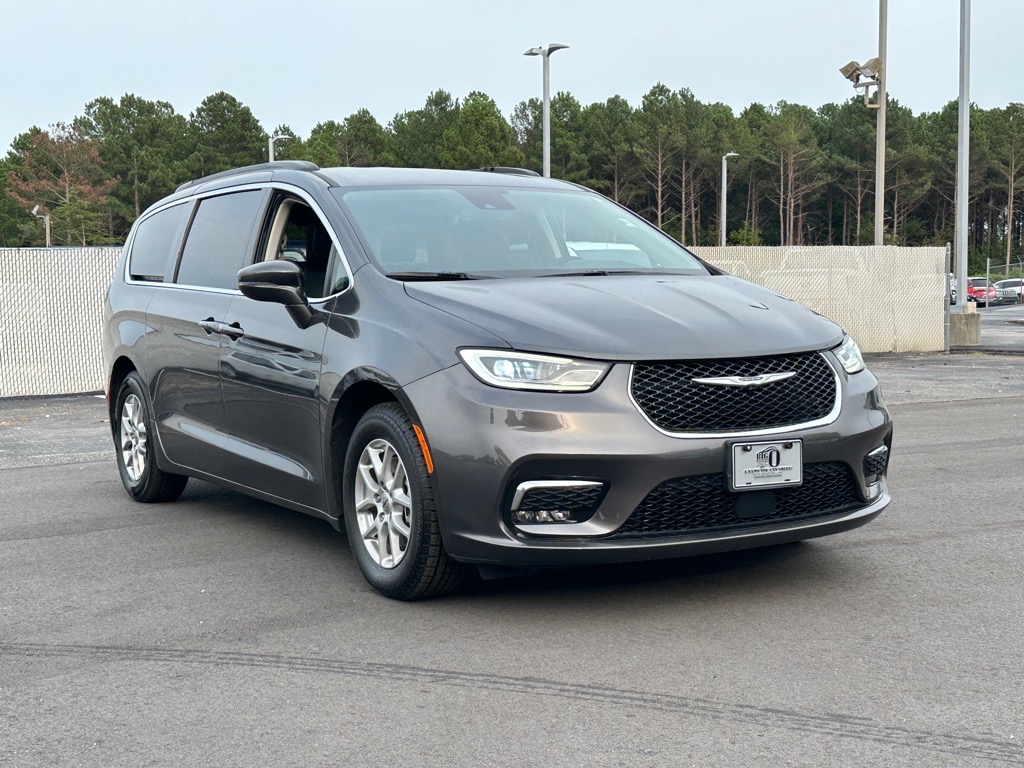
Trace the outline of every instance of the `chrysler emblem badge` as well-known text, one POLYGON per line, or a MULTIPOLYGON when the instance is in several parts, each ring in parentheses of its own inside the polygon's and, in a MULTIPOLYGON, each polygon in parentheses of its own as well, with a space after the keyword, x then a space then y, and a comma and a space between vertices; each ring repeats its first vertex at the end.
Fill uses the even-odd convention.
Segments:
POLYGON ((695 378, 691 380, 693 383, 718 386, 744 387, 759 386, 786 380, 795 376, 797 372, 782 372, 748 376, 732 376, 701 378, 695 378))

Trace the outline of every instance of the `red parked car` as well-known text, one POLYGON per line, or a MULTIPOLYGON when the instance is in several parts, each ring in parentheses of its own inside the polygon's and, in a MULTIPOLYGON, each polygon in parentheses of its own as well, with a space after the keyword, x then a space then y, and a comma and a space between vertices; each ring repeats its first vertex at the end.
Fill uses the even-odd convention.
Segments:
POLYGON ((994 302, 996 298, 996 291, 993 285, 987 277, 969 277, 967 283, 967 295, 968 301, 976 302, 980 306, 987 306, 989 302, 994 302))

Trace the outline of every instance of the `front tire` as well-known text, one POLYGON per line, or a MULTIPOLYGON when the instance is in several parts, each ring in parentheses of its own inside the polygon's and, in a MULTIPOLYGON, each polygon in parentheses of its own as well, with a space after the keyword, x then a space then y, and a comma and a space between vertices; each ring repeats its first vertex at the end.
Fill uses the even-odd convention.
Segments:
POLYGON ((386 597, 406 601, 438 596, 456 588, 463 579, 466 567, 448 557, 442 543, 431 478, 410 419, 398 403, 381 403, 369 409, 356 426, 347 450, 343 479, 344 518, 349 541, 358 566, 371 586, 386 597))
POLYGON ((136 372, 132 371, 125 378, 118 392, 114 413, 113 431, 115 450, 120 476, 125 489, 134 500, 145 503, 157 503, 174 501, 182 494, 189 477, 161 471, 155 464, 151 441, 154 432, 142 381, 136 372))

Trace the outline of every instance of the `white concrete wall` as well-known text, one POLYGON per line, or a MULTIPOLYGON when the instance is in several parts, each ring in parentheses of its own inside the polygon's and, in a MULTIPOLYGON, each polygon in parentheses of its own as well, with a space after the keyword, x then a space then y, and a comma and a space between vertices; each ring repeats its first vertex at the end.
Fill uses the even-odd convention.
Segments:
MULTIPOLYGON (((936 352, 944 349, 945 248, 849 247, 703 247, 694 249, 702 258, 740 277, 765 286, 805 304, 842 325, 866 352, 936 352)), ((104 386, 100 344, 103 296, 112 276, 120 248, 0 249, 0 397, 63 394, 100 391, 104 386)))
POLYGON ((694 252, 709 262, 741 278, 757 283, 804 304, 841 325, 852 335, 864 352, 936 352, 945 349, 946 273, 946 253, 944 247, 905 248, 892 246, 740 247, 693 247, 694 252))

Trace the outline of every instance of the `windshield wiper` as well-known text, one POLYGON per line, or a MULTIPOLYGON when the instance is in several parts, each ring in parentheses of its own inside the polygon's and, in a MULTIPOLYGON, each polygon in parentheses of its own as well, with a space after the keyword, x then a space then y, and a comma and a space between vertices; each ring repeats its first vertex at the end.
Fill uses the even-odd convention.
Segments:
POLYGON ((536 276, 538 277, 564 277, 587 276, 635 275, 654 274, 651 270, 612 270, 595 269, 591 270, 583 270, 555 273, 543 273, 536 276))
POLYGON ((406 281, 448 281, 490 279, 491 276, 459 272, 445 271, 437 272, 421 271, 411 271, 409 272, 392 272, 386 273, 387 277, 397 280, 406 281))

